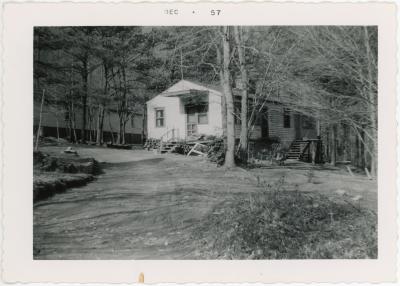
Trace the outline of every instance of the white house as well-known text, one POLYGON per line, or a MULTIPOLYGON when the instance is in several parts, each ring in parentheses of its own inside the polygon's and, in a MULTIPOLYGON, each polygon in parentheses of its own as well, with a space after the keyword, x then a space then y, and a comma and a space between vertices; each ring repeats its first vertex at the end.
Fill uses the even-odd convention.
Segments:
MULTIPOLYGON (((173 138, 185 140, 194 135, 222 135, 222 124, 221 103, 222 93, 219 88, 204 84, 200 84, 186 80, 181 80, 163 92, 147 102, 147 130, 148 138, 157 139, 164 139, 173 138)), ((306 138, 311 139, 316 138, 317 133, 314 121, 307 117, 291 111, 278 102, 268 102, 265 106, 264 111, 257 115, 257 119, 254 125, 251 129, 250 138, 255 139, 277 137, 285 145, 289 145, 293 140, 306 138)), ((235 120, 235 134, 238 139, 240 132, 240 125, 239 120, 235 120)), ((235 95, 235 109, 240 108, 240 96, 235 95)))
POLYGON ((174 138, 185 139, 195 134, 216 135, 222 135, 221 92, 214 88, 209 87, 185 80, 181 80, 163 92, 147 102, 147 122, 148 138, 159 139, 168 132, 174 132, 174 138))

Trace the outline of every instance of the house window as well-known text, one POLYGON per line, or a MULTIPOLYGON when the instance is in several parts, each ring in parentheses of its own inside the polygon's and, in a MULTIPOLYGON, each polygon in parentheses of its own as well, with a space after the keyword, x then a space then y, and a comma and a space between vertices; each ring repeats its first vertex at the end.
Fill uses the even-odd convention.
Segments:
POLYGON ((132 120, 130 120, 131 122, 131 127, 134 128, 135 128, 135 117, 133 114, 130 119, 132 120))
POLYGON ((262 126, 263 121, 268 120, 268 116, 267 113, 258 113, 255 118, 254 125, 257 126, 262 126))
POLYGON ((208 124, 208 113, 206 112, 204 113, 199 113, 198 116, 198 124, 208 124))
POLYGON ((164 109, 158 109, 154 110, 156 111, 156 127, 164 127, 164 122, 165 118, 164 113, 164 109))
POLYGON ((202 105, 190 106, 186 106, 186 112, 188 115, 188 123, 201 125, 202 124, 208 124, 208 106, 209 105, 206 104, 202 105))
POLYGON ((195 124, 189 124, 191 123, 187 124, 187 134, 188 136, 192 136, 197 134, 197 125, 195 124))
POLYGON ((205 105, 201 105, 199 106, 197 111, 198 113, 198 124, 208 124, 208 106, 207 104, 205 105))
POLYGON ((290 128, 291 126, 291 121, 290 110, 286 108, 284 108, 283 119, 283 127, 286 128, 290 128))

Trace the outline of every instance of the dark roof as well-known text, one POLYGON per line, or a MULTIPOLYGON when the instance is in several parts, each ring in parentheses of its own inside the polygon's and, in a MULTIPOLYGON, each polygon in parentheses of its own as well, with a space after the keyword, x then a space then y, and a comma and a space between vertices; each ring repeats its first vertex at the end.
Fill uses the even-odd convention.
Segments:
POLYGON ((195 84, 203 86, 209 89, 215 90, 222 93, 222 88, 219 82, 208 83, 204 83, 196 80, 188 79, 183 79, 189 82, 191 82, 195 84))

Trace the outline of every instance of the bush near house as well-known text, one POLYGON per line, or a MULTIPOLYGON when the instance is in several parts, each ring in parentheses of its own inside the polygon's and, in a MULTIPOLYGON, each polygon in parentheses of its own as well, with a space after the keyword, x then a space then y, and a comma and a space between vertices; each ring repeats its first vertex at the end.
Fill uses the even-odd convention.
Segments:
POLYGON ((201 256, 205 258, 248 259, 354 259, 377 258, 377 217, 375 213, 367 209, 361 208, 352 202, 347 201, 341 197, 333 198, 313 192, 288 191, 283 189, 283 179, 279 184, 272 186, 268 185, 264 186, 264 191, 250 194, 243 194, 219 205, 213 211, 194 232, 194 236, 200 239, 201 256))
POLYGON ((215 163, 220 166, 221 165, 223 165, 225 160, 225 154, 226 152, 223 140, 222 138, 217 138, 213 140, 213 142, 209 145, 209 149, 207 155, 208 159, 212 162, 215 163))
POLYGON ((45 199, 57 193, 63 193, 66 189, 76 187, 80 187, 92 181, 95 178, 91 175, 87 174, 66 174, 54 172, 34 172, 33 191, 33 201, 36 202, 40 200, 45 199))
MULTIPOLYGON (((275 146, 279 145, 279 150, 284 153, 288 150, 282 148, 279 144, 279 138, 272 138, 268 139, 264 138, 263 140, 255 140, 250 142, 249 155, 253 160, 254 158, 261 159, 271 159, 271 157, 275 157, 277 149, 275 146)), ((207 156, 210 161, 215 163, 219 166, 224 165, 226 151, 223 139, 219 137, 213 138, 213 142, 208 145, 209 149, 207 153, 207 156)), ((246 162, 242 159, 236 153, 235 160, 236 164, 242 165, 246 165, 249 167, 254 165, 249 164, 250 162, 246 162)), ((235 149, 239 144, 239 140, 237 140, 235 149)))
POLYGON ((34 202, 47 198, 57 193, 63 192, 69 188, 82 186, 93 180, 94 176, 101 173, 101 168, 99 163, 93 158, 83 158, 76 155, 69 154, 49 155, 36 150, 33 154, 34 171, 33 176, 33 198, 34 202))
POLYGON ((84 158, 68 154, 61 154, 57 156, 45 154, 38 151, 33 153, 34 159, 34 164, 35 168, 41 171, 53 172, 56 171, 64 173, 82 173, 96 175, 101 173, 101 169, 99 163, 95 159, 91 158, 84 158))

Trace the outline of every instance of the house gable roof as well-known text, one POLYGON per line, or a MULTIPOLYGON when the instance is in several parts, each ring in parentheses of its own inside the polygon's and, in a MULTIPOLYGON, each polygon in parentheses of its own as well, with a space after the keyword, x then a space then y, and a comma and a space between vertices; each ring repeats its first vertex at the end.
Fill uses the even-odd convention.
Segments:
POLYGON ((208 84, 198 83, 192 81, 186 80, 181 80, 176 83, 149 101, 150 101, 160 96, 173 96, 181 93, 186 92, 190 93, 192 91, 210 91, 218 94, 221 95, 221 92, 219 87, 208 84))
POLYGON ((160 94, 165 94, 183 91, 188 90, 186 91, 193 90, 210 90, 217 93, 221 93, 221 92, 218 87, 208 84, 198 83, 193 81, 185 80, 180 80, 180 81, 176 83, 160 94))

